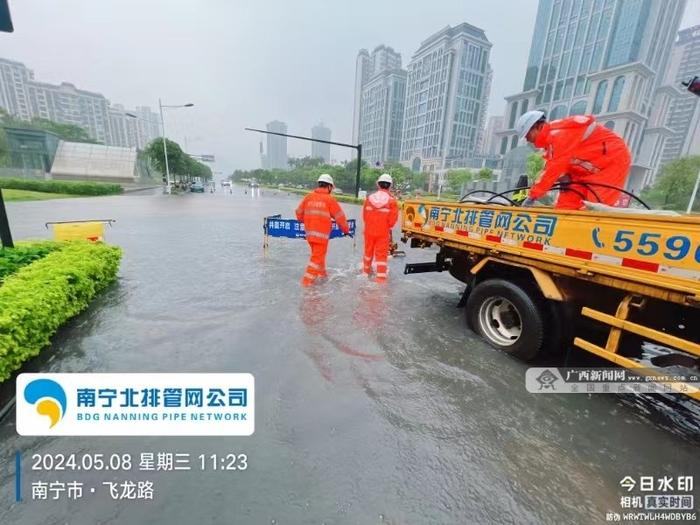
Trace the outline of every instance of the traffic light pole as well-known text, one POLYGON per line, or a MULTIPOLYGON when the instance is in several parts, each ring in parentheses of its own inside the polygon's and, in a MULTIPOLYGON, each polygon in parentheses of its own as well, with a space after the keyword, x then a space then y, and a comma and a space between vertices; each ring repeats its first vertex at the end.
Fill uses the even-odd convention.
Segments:
POLYGON ((359 191, 361 175, 362 151, 362 145, 358 144, 356 145, 323 140, 314 138, 294 135, 251 128, 244 128, 245 130, 257 132, 265 134, 274 135, 321 143, 351 148, 357 150, 357 165, 356 174, 355 197, 359 198, 359 191))
POLYGON ((5 248, 14 248, 11 232, 3 198, 2 189, 0 189, 0 238, 2 242, 2 246, 5 248))

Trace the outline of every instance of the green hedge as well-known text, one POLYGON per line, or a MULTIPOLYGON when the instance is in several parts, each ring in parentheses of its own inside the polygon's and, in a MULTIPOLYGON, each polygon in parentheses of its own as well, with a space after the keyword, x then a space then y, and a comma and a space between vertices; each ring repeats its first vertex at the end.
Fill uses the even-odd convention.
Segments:
POLYGON ((54 250, 60 247, 60 244, 50 241, 38 241, 36 242, 22 242, 16 243, 14 248, 0 248, 0 283, 9 275, 13 274, 21 268, 37 260, 42 258, 54 250))
POLYGON ((41 192, 91 196, 111 195, 122 193, 123 189, 119 184, 92 182, 47 180, 13 179, 15 178, 0 178, 0 188, 36 191, 41 192))
POLYGON ((74 241, 62 244, 60 248, 9 276, 0 287, 0 382, 8 379, 26 361, 35 356, 50 343, 50 338, 62 324, 86 308, 95 295, 103 289, 116 278, 121 256, 121 249, 103 244, 84 241, 74 241))

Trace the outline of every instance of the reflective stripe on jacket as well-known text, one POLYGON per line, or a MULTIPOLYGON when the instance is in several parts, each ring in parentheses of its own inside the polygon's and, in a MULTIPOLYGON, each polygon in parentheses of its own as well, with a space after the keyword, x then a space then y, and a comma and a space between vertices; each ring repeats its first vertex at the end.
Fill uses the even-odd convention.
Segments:
POLYGON ((296 216, 298 220, 303 222, 306 234, 306 237, 309 242, 321 242, 329 238, 332 227, 332 220, 338 223, 341 230, 345 233, 349 233, 349 228, 345 215, 340 206, 333 196, 326 189, 318 188, 305 196, 296 210, 296 216))
POLYGON ((364 229, 365 235, 374 236, 389 236, 391 230, 398 220, 398 206, 395 198, 391 195, 389 191, 384 189, 380 189, 367 197, 363 206, 363 219, 365 227, 364 229))

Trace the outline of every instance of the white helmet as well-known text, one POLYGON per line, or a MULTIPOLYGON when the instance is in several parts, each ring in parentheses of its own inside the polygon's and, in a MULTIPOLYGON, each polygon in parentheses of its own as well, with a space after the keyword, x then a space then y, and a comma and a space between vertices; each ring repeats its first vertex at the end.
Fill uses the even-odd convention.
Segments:
POLYGON ((393 184, 393 180, 390 174, 386 173, 384 173, 378 178, 377 183, 384 182, 386 182, 390 184, 393 184))
POLYGON ((321 182, 329 184, 333 186, 334 186, 334 182, 332 177, 328 174, 321 174, 317 180, 317 182, 321 182))
POLYGON ((515 129, 520 139, 524 138, 533 126, 541 119, 545 117, 544 112, 537 110, 532 110, 527 112, 520 116, 515 126, 515 129))

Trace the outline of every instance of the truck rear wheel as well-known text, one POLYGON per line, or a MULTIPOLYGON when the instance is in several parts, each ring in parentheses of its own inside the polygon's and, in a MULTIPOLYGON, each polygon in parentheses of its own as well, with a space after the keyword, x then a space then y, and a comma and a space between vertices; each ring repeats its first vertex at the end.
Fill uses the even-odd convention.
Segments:
POLYGON ((545 317, 542 302, 535 293, 515 283, 500 279, 489 279, 478 284, 469 295, 466 306, 467 320, 472 329, 481 335, 489 344, 514 356, 527 361, 535 358, 542 351, 544 344, 544 321, 545 317))

